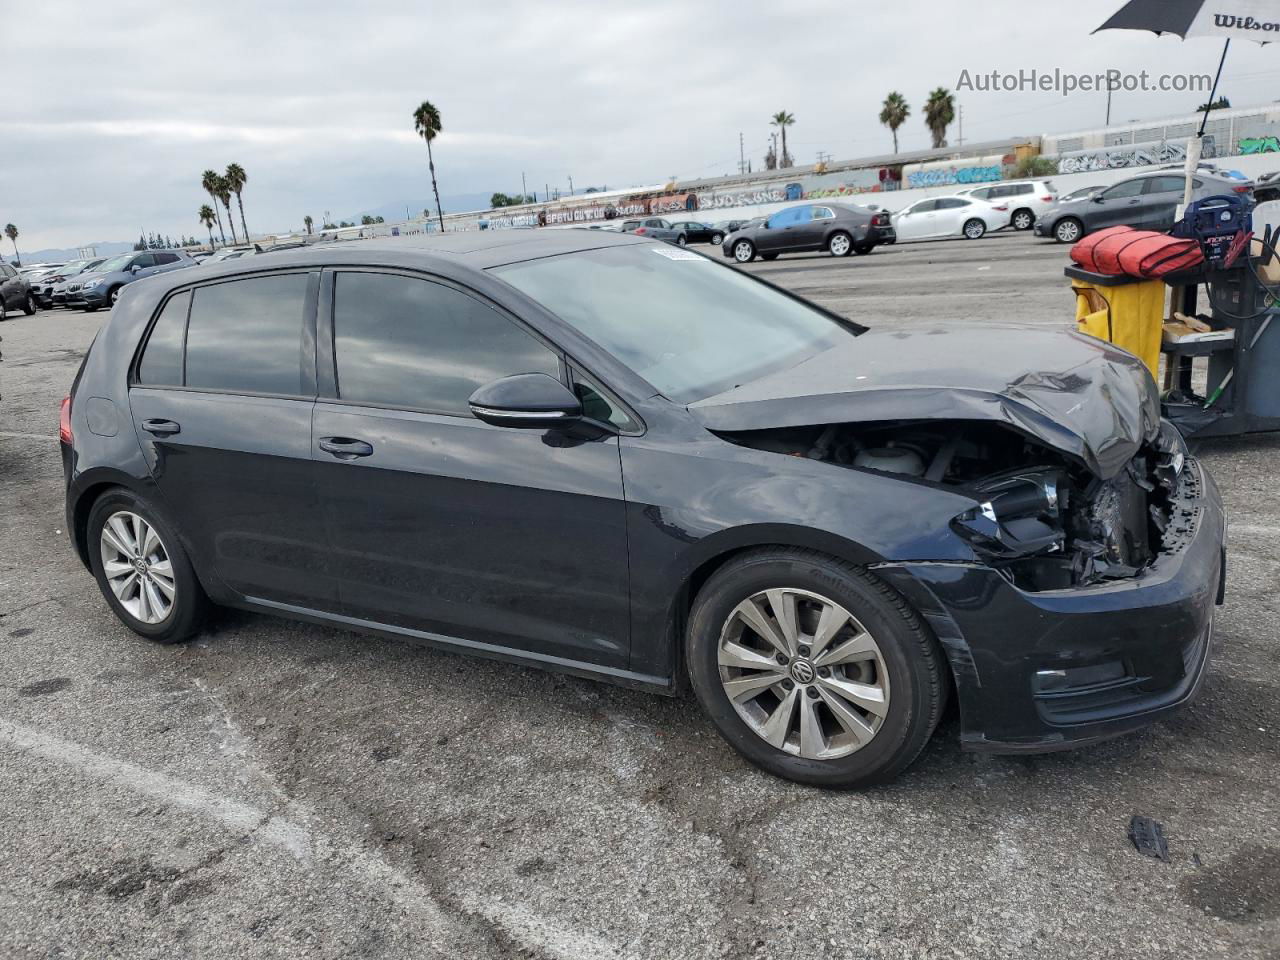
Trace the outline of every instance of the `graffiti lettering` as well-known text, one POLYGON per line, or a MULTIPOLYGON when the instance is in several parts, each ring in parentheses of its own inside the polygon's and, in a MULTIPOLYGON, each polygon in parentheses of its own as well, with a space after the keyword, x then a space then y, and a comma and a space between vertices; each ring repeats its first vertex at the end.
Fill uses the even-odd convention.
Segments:
POLYGON ((1002 169, 998 164, 989 166, 955 167, 916 171, 907 174, 908 187, 915 188, 988 182, 1002 180, 1002 169))
POLYGON ((1280 139, 1276 136, 1242 138, 1238 143, 1238 152, 1243 155, 1280 152, 1280 139))

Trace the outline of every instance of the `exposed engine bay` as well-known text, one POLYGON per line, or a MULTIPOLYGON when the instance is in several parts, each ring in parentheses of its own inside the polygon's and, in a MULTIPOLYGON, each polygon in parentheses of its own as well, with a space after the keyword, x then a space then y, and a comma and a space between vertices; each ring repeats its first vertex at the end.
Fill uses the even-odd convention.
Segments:
POLYGON ((987 562, 1023 590, 1043 591, 1137 576, 1164 548, 1184 463, 1184 445, 1168 423, 1154 442, 1143 446, 1120 473, 1104 480, 1071 458, 1007 426, 989 421, 904 420, 887 422, 851 423, 720 433, 726 440, 760 450, 898 476, 910 481, 948 487, 979 502, 953 519, 951 526, 987 562))

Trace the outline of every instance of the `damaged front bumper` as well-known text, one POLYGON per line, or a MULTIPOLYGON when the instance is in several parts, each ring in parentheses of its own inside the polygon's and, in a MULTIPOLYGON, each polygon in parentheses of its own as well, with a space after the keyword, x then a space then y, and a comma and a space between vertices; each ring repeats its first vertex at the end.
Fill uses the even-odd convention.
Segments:
POLYGON ((1021 589, 992 568, 981 564, 913 562, 878 566, 877 570, 923 612, 942 644, 953 668, 961 710, 963 745, 970 749, 998 752, 1040 752, 1077 746, 1119 735, 1145 725, 1185 705, 1197 692, 1210 653, 1214 607, 1221 603, 1225 570, 1225 516, 1220 495, 1208 472, 1188 458, 1172 502, 1171 521, 1159 554, 1135 577, 1036 592, 1021 589))

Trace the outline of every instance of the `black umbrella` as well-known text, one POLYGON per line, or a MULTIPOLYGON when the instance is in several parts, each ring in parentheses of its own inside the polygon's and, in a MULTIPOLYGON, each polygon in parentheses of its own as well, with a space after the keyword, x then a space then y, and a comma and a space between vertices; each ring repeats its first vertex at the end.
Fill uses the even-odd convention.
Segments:
POLYGON ((1231 40, 1237 38, 1264 43, 1280 40, 1280 0, 1131 0, 1094 32, 1110 29, 1133 29, 1150 31, 1159 35, 1173 34, 1185 39, 1204 37, 1224 37, 1225 42, 1213 85, 1196 138, 1188 144, 1186 189, 1183 203, 1190 202, 1193 175, 1202 154, 1202 140, 1231 40))

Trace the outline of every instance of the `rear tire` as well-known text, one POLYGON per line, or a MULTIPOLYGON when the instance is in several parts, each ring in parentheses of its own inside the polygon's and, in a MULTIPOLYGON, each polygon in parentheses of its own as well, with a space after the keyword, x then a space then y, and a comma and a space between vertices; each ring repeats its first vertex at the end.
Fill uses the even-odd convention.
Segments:
POLYGON ((745 552, 715 573, 696 596, 690 616, 686 644, 688 670, 696 696, 723 737, 751 763, 779 777, 815 786, 851 788, 892 780, 917 758, 936 726, 946 701, 948 680, 939 647, 919 616, 895 591, 861 568, 811 550, 771 547, 745 552), (755 633, 740 612, 752 607, 791 652, 785 655, 762 634, 755 633), (773 606, 776 595, 784 612, 789 599, 796 629, 789 632, 773 606), (818 638, 829 609, 838 631, 823 644, 818 638))
POLYGON ((165 644, 181 642, 197 633, 210 605, 174 528, 152 503, 128 491, 114 488, 101 496, 94 504, 88 519, 87 542, 91 569, 105 599, 120 621, 143 638, 165 644), (145 536, 140 544, 135 534, 148 527, 155 534, 145 536), (103 535, 110 522, 110 531, 103 535))
POLYGON ((962 233, 965 238, 972 240, 980 239, 985 235, 987 228, 985 222, 977 217, 966 221, 962 229, 962 233))
POLYGON ((874 249, 874 244, 863 243, 861 244, 856 244, 853 248, 854 253, 860 256, 864 256, 870 254, 874 249))
POLYGON ((35 315, 37 308, 32 296, 29 292, 26 296, 23 306, 23 312, 28 316, 35 315))
POLYGON ((1031 229, 1035 223, 1035 217, 1031 210, 1023 208, 1015 211, 1011 219, 1011 224, 1016 231, 1025 231, 1031 229))
POLYGON ((847 232, 841 231, 837 231, 830 236, 827 246, 829 251, 833 257, 846 257, 852 252, 853 246, 852 237, 847 232))
POLYGON ((723 243, 724 235, 720 233, 713 233, 710 239, 710 244, 718 246, 723 243))
POLYGON ((774 252, 769 253, 761 254, 761 259, 767 261, 772 261, 777 259, 780 253, 774 252))
POLYGON ((676 240, 676 244, 683 247, 687 245, 687 238, 684 234, 680 234, 676 240))

